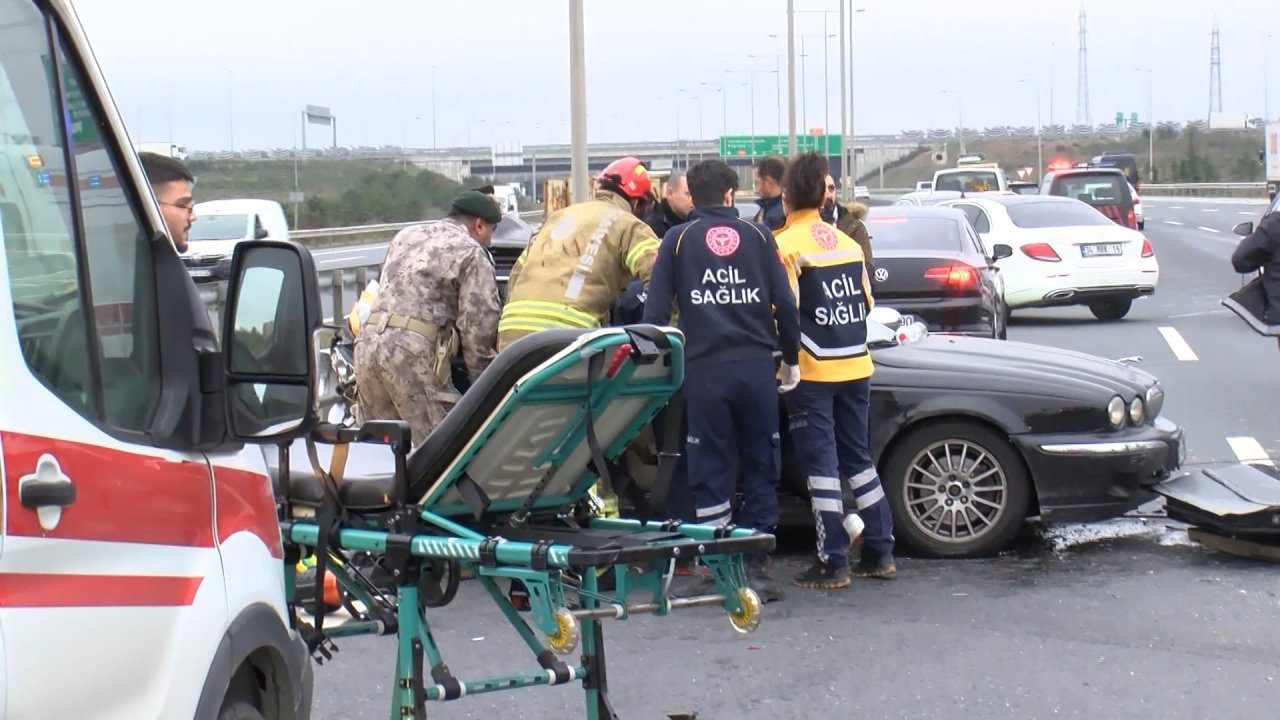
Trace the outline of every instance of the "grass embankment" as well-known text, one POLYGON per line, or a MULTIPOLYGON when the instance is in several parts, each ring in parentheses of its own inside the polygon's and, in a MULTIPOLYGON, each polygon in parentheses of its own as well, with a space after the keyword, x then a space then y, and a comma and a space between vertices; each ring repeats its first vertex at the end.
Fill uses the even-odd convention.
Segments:
MULTIPOLYGON (((442 215, 453 196, 463 185, 439 174, 409 166, 405 168, 397 161, 345 160, 311 160, 299 163, 297 173, 298 187, 306 197, 299 207, 295 228, 293 204, 289 202, 289 194, 295 187, 294 163, 291 159, 263 161, 192 161, 188 165, 197 177, 197 201, 244 197, 276 200, 284 206, 292 229, 304 229, 413 221, 442 215)), ((467 186, 482 184, 481 178, 468 178, 467 186)))

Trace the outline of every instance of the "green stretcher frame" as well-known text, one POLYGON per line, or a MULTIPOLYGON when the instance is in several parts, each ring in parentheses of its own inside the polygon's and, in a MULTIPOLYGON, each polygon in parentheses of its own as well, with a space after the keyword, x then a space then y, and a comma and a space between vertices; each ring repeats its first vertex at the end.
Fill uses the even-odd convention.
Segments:
MULTIPOLYGON (((588 441, 588 408, 594 422, 608 412, 631 412, 616 436, 599 448, 606 461, 614 461, 665 405, 683 382, 683 337, 677 329, 637 326, 589 331, 515 382, 479 431, 419 502, 403 499, 408 435, 405 423, 372 423, 344 435, 331 427, 319 429, 312 437, 331 442, 385 441, 396 455, 398 497, 383 512, 352 514, 332 505, 312 518, 295 519, 287 496, 281 504, 281 529, 285 544, 286 589, 296 612, 294 565, 308 551, 319 551, 343 592, 363 608, 351 621, 322 630, 293 617, 322 665, 337 648, 332 639, 362 635, 397 635, 397 659, 388 718, 426 720, 426 703, 492 692, 582 682, 587 720, 615 720, 618 716, 609 700, 602 621, 695 607, 721 607, 738 633, 754 632, 760 621, 762 602, 746 581, 744 554, 772 551, 774 536, 747 529, 599 517, 587 492, 600 479, 588 463, 566 492, 541 496, 527 508, 521 498, 494 500, 481 517, 453 491, 485 444, 520 407, 548 404, 576 406, 570 419, 537 459, 556 469, 588 441), (430 630, 430 618, 437 609, 423 604, 422 590, 440 581, 444 568, 453 573, 469 570, 534 656, 536 669, 464 681, 453 676, 430 630), (711 571, 715 591, 700 597, 671 597, 676 560, 696 558, 711 571), (396 577, 394 593, 378 587, 350 561, 350 552, 374 556, 396 577), (515 603, 516 593, 504 594, 497 583, 504 579, 527 592, 528 620, 515 603), (587 382, 564 382, 565 373, 585 367, 587 382), (664 366, 660 377, 636 377, 638 370, 664 366), (617 403, 644 400, 629 411, 617 403), (581 655, 568 663, 566 657, 581 647, 581 655)), ((328 492, 325 501, 336 503, 337 492, 328 492)), ((287 460, 282 452, 281 467, 287 478, 287 460)))

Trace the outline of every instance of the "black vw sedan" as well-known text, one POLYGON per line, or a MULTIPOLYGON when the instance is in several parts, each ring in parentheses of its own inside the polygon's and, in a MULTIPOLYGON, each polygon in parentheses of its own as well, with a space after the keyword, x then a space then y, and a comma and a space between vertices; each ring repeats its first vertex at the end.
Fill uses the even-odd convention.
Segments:
MULTIPOLYGON (((1158 496, 1152 488, 1179 468, 1185 456, 1182 428, 1160 415, 1165 397, 1157 378, 1142 370, 1100 357, 1026 343, 950 335, 932 335, 882 305, 868 318, 875 369, 872 380, 871 449, 893 512, 896 540, 916 554, 933 557, 976 557, 1005 550, 1026 520, 1037 517, 1051 522, 1091 522, 1117 517, 1158 496)), ((783 526, 807 526, 813 524, 805 481, 786 436, 783 422, 783 476, 779 491, 783 526)), ((653 468, 634 455, 627 467, 642 486, 653 479, 653 468)))
POLYGON ((877 301, 917 316, 933 331, 1003 339, 1007 336, 1003 286, 995 262, 1012 254, 1010 246, 998 244, 993 247, 993 257, 988 257, 979 238, 964 213, 953 208, 891 206, 871 208, 865 221, 874 252, 874 270, 871 276, 872 292, 877 301))

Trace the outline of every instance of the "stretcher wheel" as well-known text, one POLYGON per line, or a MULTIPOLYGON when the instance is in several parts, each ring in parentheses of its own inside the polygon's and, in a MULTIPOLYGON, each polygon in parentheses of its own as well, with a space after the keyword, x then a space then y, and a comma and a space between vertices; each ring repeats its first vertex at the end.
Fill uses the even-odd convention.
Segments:
POLYGON ((741 606, 740 611, 729 613, 730 622, 735 630, 742 634, 747 634, 752 632, 759 626, 762 612, 762 602, 757 593, 752 588, 742 587, 735 594, 741 606))
POLYGON ((547 636, 549 646, 555 653, 563 655, 573 652, 577 648, 580 636, 580 627, 577 619, 567 608, 561 607, 552 614, 557 626, 556 632, 547 636))
POLYGON ((443 607, 451 602, 456 595, 460 582, 460 565, 457 561, 437 558, 432 558, 424 564, 418 583, 418 590, 420 602, 424 607, 431 608, 443 607))

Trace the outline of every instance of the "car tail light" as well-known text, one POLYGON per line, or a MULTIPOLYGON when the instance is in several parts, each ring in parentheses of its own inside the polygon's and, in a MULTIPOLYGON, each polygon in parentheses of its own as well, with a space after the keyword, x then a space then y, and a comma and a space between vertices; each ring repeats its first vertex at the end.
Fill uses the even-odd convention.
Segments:
POLYGON ((976 289, 979 283, 977 270, 971 266, 963 264, 952 264, 928 268, 924 273, 925 279, 937 281, 944 284, 953 291, 963 291, 976 289))
POLYGON ((1141 252, 1141 257, 1146 258, 1154 257, 1154 250, 1148 238, 1144 237, 1141 252))
POLYGON ((1126 217, 1126 226, 1132 229, 1136 229, 1136 218, 1134 209, 1130 208, 1127 212, 1126 217))
POLYGON ((1048 243, 1034 243, 1021 246, 1022 252, 1032 259, 1047 262, 1060 262, 1061 258, 1048 243))

